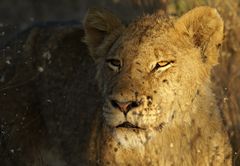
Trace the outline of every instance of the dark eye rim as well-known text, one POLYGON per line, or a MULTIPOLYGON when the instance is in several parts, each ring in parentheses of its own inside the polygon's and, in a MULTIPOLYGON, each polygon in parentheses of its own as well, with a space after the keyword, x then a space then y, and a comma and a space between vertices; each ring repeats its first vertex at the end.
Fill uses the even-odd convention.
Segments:
POLYGON ((121 61, 118 59, 110 58, 112 59, 106 59, 106 63, 111 64, 113 66, 120 68, 121 66, 121 61))
POLYGON ((156 71, 160 68, 167 66, 175 62, 176 61, 172 60, 170 61, 163 61, 157 62, 155 66, 152 70, 151 73, 152 71, 152 73, 156 71), (160 62, 165 64, 163 65, 158 64, 161 63, 160 62))

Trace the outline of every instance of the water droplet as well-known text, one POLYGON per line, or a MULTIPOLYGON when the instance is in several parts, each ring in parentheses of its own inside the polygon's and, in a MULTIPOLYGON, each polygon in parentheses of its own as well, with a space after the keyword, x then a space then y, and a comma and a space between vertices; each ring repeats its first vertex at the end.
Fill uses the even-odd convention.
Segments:
POLYGON ((44 52, 42 56, 44 56, 42 57, 48 60, 52 59, 51 58, 51 54, 50 51, 46 51, 48 52, 44 52))
POLYGON ((52 103, 52 100, 49 99, 45 100, 49 103, 52 103))
POLYGON ((39 72, 43 72, 44 70, 44 68, 40 66, 39 65, 38 70, 39 72))
POLYGON ((16 151, 14 149, 10 149, 10 152, 13 153, 16 151))
POLYGON ((11 64, 11 61, 10 60, 6 60, 5 63, 9 65, 11 64))

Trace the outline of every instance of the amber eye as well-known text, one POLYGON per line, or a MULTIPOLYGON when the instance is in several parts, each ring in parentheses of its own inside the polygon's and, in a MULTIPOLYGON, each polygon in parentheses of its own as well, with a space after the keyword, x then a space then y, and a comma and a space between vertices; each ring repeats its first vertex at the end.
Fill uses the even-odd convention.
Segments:
POLYGON ((151 72, 155 72, 159 70, 163 70, 162 71, 167 69, 167 68, 171 67, 171 65, 175 62, 173 61, 159 61, 161 62, 157 62, 155 66, 152 70, 151 72))
POLYGON ((110 68, 114 70, 114 71, 119 70, 120 70, 121 66, 121 61, 117 59, 107 59, 106 62, 110 68))

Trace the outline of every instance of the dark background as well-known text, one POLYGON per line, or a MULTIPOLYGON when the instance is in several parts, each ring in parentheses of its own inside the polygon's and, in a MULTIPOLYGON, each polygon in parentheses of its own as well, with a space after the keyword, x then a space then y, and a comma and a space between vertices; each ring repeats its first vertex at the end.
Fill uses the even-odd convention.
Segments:
MULTIPOLYGON (((129 22, 133 19, 140 16, 145 13, 151 13, 158 9, 160 9, 174 15, 180 15, 184 13, 195 6, 204 5, 209 5, 218 9, 225 22, 225 38, 220 59, 219 58, 220 63, 214 72, 215 80, 215 92, 218 103, 220 109, 234 149, 234 158, 236 165, 239 164, 240 144, 240 87, 239 89, 240 81, 239 67, 240 65, 240 14, 240 0, 229 0, 225 1, 221 0, 0 0, 0 49, 8 40, 13 41, 11 37, 33 25, 38 24, 43 24, 54 21, 56 23, 63 22, 70 26, 72 21, 78 22, 78 23, 82 22, 84 15, 89 7, 103 7, 108 9, 114 13, 125 22, 129 22)), ((59 40, 66 45, 66 50, 73 46, 72 38, 80 43, 80 38, 82 33, 78 40, 74 35, 69 39, 59 40)), ((62 115, 64 124, 68 124, 66 131, 70 131, 74 130, 75 123, 69 117, 69 120, 63 119, 67 117, 63 116, 62 115)), ((58 72, 63 67, 56 68, 55 66, 59 65, 59 62, 53 65, 53 70, 50 67, 48 72, 46 72, 52 80, 54 74, 58 72)), ((73 88, 69 90, 69 87, 64 91, 77 100, 80 92, 73 88)), ((50 30, 42 31, 43 40, 39 43, 47 43, 45 36, 51 35, 50 30)), ((65 55, 62 53, 63 62, 66 62, 65 55)), ((45 97, 39 99, 42 103, 44 99, 49 99, 45 97)), ((72 111, 72 117, 77 117, 74 113, 74 109, 72 111)), ((75 103, 71 100, 73 106, 72 108, 76 108, 75 103)), ((72 49, 72 54, 79 53, 72 49)), ((56 52, 55 55, 58 56, 62 52, 56 52)), ((70 61, 68 67, 73 65, 72 61, 70 61)), ((75 78, 74 76, 70 77, 68 73, 66 74, 69 78, 75 78)), ((44 75, 40 80, 48 77, 44 75)), ((56 107, 56 112, 59 111, 55 104, 54 108, 56 107)), ((56 36, 60 33, 54 31, 56 36)), ((13 56, 18 56, 14 51, 13 56)), ((5 105, 5 104, 2 100, 0 104, 5 105)), ((62 83, 66 85, 64 78, 62 83)), ((27 93, 24 89, 22 94, 27 93)), ((0 62, 2 62, 1 59, 1 51, 0 54, 0 62)), ((2 67, 0 63, 0 70, 1 72, 2 67)), ((77 63, 75 67, 80 67, 77 63)), ((35 98, 30 96, 26 96, 29 98, 35 98)), ((13 101, 11 97, 11 102, 14 102, 15 96, 13 101)), ((21 74, 21 79, 25 79, 24 78, 21 74)), ((29 89, 29 85, 25 87, 29 89)), ((65 115, 65 111, 61 114, 65 115)), ((0 107, 2 111, 4 108, 0 107)))
POLYGON ((121 17, 126 21, 128 21, 133 18, 140 15, 142 13, 146 12, 153 11, 153 8, 164 8, 165 1, 163 0, 156 3, 156 2, 145 3, 144 4, 140 1, 132 0, 101 0, 43 0, 39 1, 35 0, 0 0, 0 25, 11 24, 17 24, 23 26, 25 26, 34 22, 56 21, 77 20, 81 21, 84 15, 89 7, 101 7, 108 8, 121 17))

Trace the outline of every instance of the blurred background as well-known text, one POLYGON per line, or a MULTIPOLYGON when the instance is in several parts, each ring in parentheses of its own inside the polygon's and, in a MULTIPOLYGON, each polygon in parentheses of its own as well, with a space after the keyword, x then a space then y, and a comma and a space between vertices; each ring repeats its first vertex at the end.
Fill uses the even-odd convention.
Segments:
POLYGON ((0 0, 0 44, 5 41, 12 32, 18 32, 27 28, 33 24, 40 23, 45 23, 50 21, 59 22, 68 22, 75 21, 80 23, 89 7, 103 7, 108 9, 113 12, 125 22, 129 22, 133 19, 147 13, 152 13, 159 9, 174 16, 178 16, 190 9, 196 6, 203 5, 208 5, 217 8, 225 22, 225 38, 220 59, 219 58, 220 63, 213 72, 213 78, 215 85, 214 89, 219 106, 222 112, 223 119, 231 139, 232 144, 234 148, 234 163, 238 162, 240 150, 240 0, 170 0, 88 0, 43 0, 39 1, 33 0, 0 0))
POLYGON ((0 21, 4 24, 18 24, 25 25, 30 23, 34 21, 50 21, 77 20, 81 20, 89 7, 102 7, 107 8, 113 11, 126 20, 129 20, 146 11, 152 11, 153 6, 155 9, 160 7, 164 8, 166 4, 166 0, 156 1, 149 0, 148 4, 144 3, 144 8, 143 8, 141 0, 134 0, 130 1, 126 0, 75 0, 40 0, 42 1, 26 0, 21 1, 19 0, 0 0, 0 21))
POLYGON ((129 22, 135 18, 147 13, 151 13, 159 9, 164 11, 173 15, 180 15, 186 11, 196 6, 203 5, 208 5, 212 6, 217 7, 221 10, 225 10, 221 13, 235 14, 239 14, 239 0, 231 0, 225 2, 221 0, 100 0, 102 1, 96 0, 43 0, 39 1, 31 0, 0 0, 0 32, 0 45, 3 40, 10 35, 11 35, 12 31, 17 31, 22 30, 27 28, 33 24, 47 22, 67 22, 72 21, 81 22, 88 8, 93 7, 101 7, 106 8, 113 12, 125 22, 129 22), (7 27, 9 28, 2 28, 7 27))
MULTIPOLYGON (((74 20, 82 20, 85 13, 89 7, 103 7, 109 9, 118 15, 126 21, 128 21, 144 13, 150 13, 158 9, 163 9, 161 10, 167 11, 173 14, 178 14, 185 11, 190 8, 194 6, 203 5, 216 5, 222 2, 219 0, 100 0, 102 1, 96 0, 43 0, 39 1, 31 0, 0 0, 0 25, 9 24, 13 24, 26 25, 31 24, 31 22, 59 21, 74 20)), ((231 0, 225 4, 231 5, 231 0)), ((240 0, 234 0, 237 2, 240 0)))

